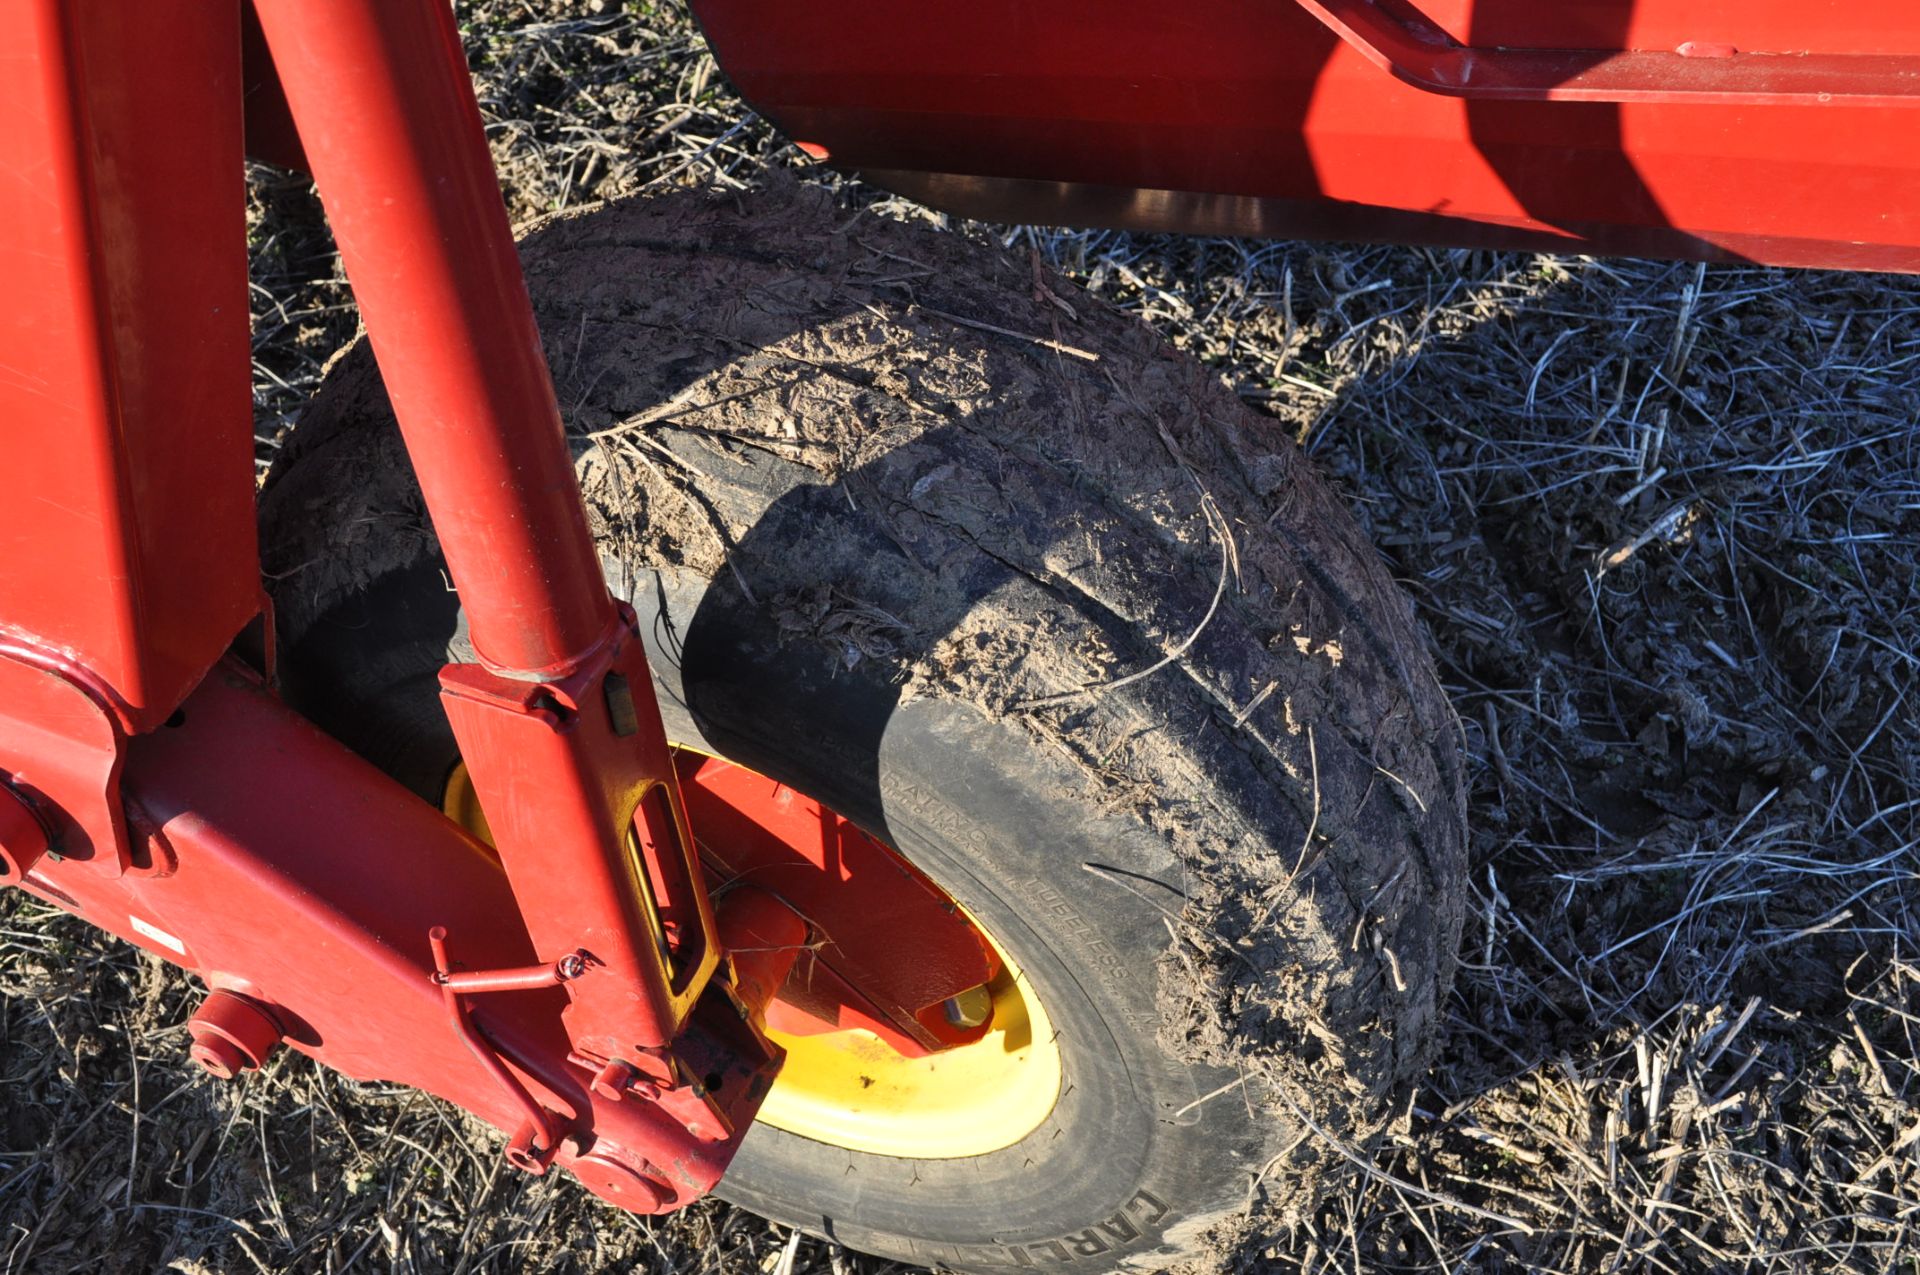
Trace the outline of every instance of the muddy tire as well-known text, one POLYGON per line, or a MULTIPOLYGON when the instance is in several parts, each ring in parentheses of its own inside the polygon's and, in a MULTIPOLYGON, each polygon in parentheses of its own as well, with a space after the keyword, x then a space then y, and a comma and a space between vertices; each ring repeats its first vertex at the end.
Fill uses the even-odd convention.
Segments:
MULTIPOLYGON (((529 281, 612 587, 640 610, 669 732, 811 793, 899 848, 970 908, 1029 975, 1058 1031, 1066 1081, 1052 1117, 1012 1147, 958 1159, 901 1159, 856 1152, 757 1126, 720 1193, 761 1213, 893 1258, 964 1269, 1033 1264, 1086 1272, 1203 1263, 1232 1240, 1250 1203, 1283 1215, 1306 1207, 1349 1170, 1327 1138, 1362 1148, 1404 1110, 1441 1019, 1462 919, 1465 820, 1456 728, 1406 604, 1343 509, 1297 452, 1196 363, 1072 285, 968 241, 838 209, 822 193, 788 186, 747 196, 644 199, 545 222, 523 243, 529 281)), ((262 503, 288 696, 329 730, 431 799, 454 758, 433 685, 440 661, 467 656, 461 620, 367 348, 337 365, 285 449, 262 503)))

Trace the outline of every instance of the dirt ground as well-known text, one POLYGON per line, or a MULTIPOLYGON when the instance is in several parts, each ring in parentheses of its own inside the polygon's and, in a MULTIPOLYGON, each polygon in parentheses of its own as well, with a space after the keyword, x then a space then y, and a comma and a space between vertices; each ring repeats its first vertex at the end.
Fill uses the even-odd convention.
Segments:
MULTIPOLYGON (((814 168, 842 199, 1041 255, 1204 359, 1328 472, 1417 604, 1470 748, 1474 911, 1440 1056, 1404 1130, 1306 1226, 1263 1230, 1232 1262, 1247 1271, 1615 1272, 1911 1270, 1920 1265, 1920 919, 1914 915, 1920 735, 1910 698, 1920 666, 1920 439, 1911 369, 1920 362, 1920 283, 1902 279, 1554 257, 1080 233, 956 223, 814 168)), ((602 1209, 568 1181, 534 1181, 502 1168, 493 1143, 444 1106, 404 1090, 352 1085, 291 1056, 234 1088, 200 1081, 185 1060, 189 982, 35 902, 0 897, 0 1247, 7 1271, 870 1271, 895 1270, 710 1203, 656 1225, 602 1209)), ((731 94, 679 7, 594 0, 481 0, 460 11, 515 218, 652 187, 752 184, 766 168, 807 165, 731 94)), ((256 401, 263 468, 355 319, 310 192, 265 170, 253 182, 256 401)))

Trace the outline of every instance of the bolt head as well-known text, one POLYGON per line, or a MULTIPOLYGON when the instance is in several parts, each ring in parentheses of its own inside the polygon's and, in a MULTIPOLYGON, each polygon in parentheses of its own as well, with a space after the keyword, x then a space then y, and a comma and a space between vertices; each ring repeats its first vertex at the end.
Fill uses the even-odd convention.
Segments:
POLYGON ((954 1027, 967 1030, 979 1027, 989 1022, 993 1014, 993 1004, 991 992, 985 984, 969 988, 946 1000, 943 1005, 946 1020, 954 1027))
POLYGON ((606 1063, 597 1073, 589 1086, 595 1094, 610 1101, 619 1102, 634 1084, 637 1074, 630 1065, 616 1060, 606 1063))

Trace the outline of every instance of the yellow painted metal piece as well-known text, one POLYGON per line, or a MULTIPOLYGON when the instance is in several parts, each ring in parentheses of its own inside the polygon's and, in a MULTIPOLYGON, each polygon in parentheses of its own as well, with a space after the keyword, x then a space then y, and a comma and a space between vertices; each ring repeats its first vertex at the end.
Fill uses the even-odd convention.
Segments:
POLYGON ((493 844, 491 830, 464 762, 457 762, 449 777, 443 792, 442 805, 443 813, 462 826, 480 841, 490 846, 493 844))
MULTIPOLYGON (((1040 1126, 1051 1113, 1062 1088, 1063 1066, 1054 1030, 1029 982, 997 941, 968 914, 1001 958, 1002 970, 986 990, 991 995, 992 1027, 979 1041, 918 1058, 906 1058, 868 1031, 853 1029, 807 1036, 768 1033, 788 1054, 759 1115, 759 1121, 797 1136, 866 1153, 909 1159, 951 1159, 982 1155, 1016 1144, 1040 1126)), ((443 811, 489 844, 490 831, 463 763, 455 767, 443 796, 443 811)))
POLYGON ((994 943, 1004 968, 989 987, 993 1002, 992 1027, 980 1041, 917 1058, 904 1057, 869 1032, 856 1029, 802 1037, 769 1032, 788 1055, 758 1117, 761 1122, 808 1139, 867 1153, 910 1159, 948 1159, 981 1155, 1013 1145, 1038 1128, 1050 1115, 1061 1091, 1063 1067, 1053 1029, 1030 984, 998 943, 994 943))

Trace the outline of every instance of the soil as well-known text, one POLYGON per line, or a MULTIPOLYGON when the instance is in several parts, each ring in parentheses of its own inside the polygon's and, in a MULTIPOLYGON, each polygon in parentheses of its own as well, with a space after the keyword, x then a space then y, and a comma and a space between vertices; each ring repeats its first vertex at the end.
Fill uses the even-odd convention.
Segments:
MULTIPOLYGON (((1560 257, 1174 238, 961 224, 812 168, 837 201, 1031 253, 1196 355, 1326 473, 1410 597, 1466 736, 1472 912, 1440 1050, 1411 1103, 1411 1118, 1321 1210, 1290 1225, 1258 1221, 1229 1257, 1244 1270, 1882 1272, 1910 1266, 1920 1185, 1914 878, 1920 743, 1911 697, 1920 659, 1920 457, 1911 369, 1920 348, 1920 286, 1909 280, 1560 257)), ((503 1171, 487 1139, 417 1094, 347 1084, 292 1060, 236 1089, 198 1083, 185 1062, 186 981, 19 895, 2 898, 0 1194, 11 1270, 774 1270, 884 1270, 715 1204, 647 1225, 503 1171)), ((732 98, 683 14, 666 7, 488 0, 461 11, 511 210, 522 219, 648 186, 745 186, 804 160, 732 98)), ((354 322, 317 210, 300 182, 255 174, 256 363, 262 467, 354 322)), ((796 629, 876 659, 899 640, 866 595, 787 597, 796 629)), ((1214 540, 1187 507, 1181 544, 1202 609, 1217 577, 1214 540)), ((1137 668, 1094 648, 1083 669, 1137 668)), ((1190 630, 1189 610, 1158 627, 1176 642, 1190 630)), ((1027 691, 975 689, 1008 708, 1027 691)))

